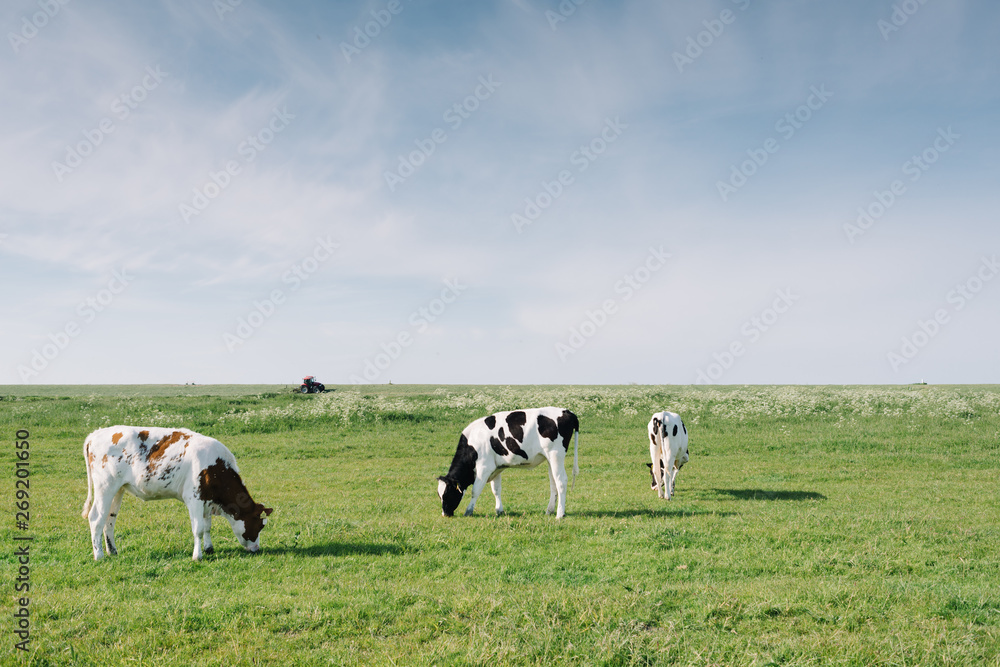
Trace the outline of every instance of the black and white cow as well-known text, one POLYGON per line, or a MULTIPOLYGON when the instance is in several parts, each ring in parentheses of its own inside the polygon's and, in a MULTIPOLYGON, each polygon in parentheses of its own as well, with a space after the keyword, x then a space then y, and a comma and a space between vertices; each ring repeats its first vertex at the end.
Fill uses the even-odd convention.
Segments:
POLYGON ((675 479, 681 467, 689 460, 688 449, 688 436, 686 428, 680 416, 674 412, 664 411, 653 414, 648 426, 651 462, 646 464, 650 469, 652 479, 651 488, 658 491, 659 497, 669 500, 674 493, 675 479))
POLYGON ((171 498, 182 500, 187 505, 194 539, 193 560, 199 560, 205 554, 213 553, 210 532, 212 515, 221 515, 227 519, 241 545, 251 553, 259 550, 259 534, 273 510, 253 501, 242 481, 233 455, 220 441, 185 429, 115 426, 95 431, 86 438, 83 450, 87 469, 88 495, 81 515, 89 519, 94 559, 99 561, 104 555, 103 545, 106 540, 109 554, 115 555, 114 525, 125 491, 144 501, 171 498))
POLYGON ((522 467, 531 468, 546 460, 549 468, 550 500, 546 513, 551 514, 555 509, 557 518, 564 517, 568 482, 564 463, 570 441, 575 433, 573 476, 578 474, 578 445, 579 423, 575 414, 562 408, 547 407, 498 413, 474 421, 463 430, 450 469, 446 475, 439 477, 438 489, 444 516, 452 516, 460 503, 467 488, 472 487, 471 497, 464 515, 471 515, 479 496, 488 482, 495 497, 497 515, 504 513, 501 498, 501 474, 508 468, 522 467))

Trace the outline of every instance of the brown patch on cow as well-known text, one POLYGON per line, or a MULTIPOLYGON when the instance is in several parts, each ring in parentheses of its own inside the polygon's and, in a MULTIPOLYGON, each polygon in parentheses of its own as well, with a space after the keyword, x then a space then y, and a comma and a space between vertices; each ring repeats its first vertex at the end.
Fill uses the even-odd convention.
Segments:
POLYGON ((107 464, 108 459, 108 455, 106 454, 102 457, 101 461, 102 463, 102 467, 105 467, 107 464))
POLYGON ((145 442, 149 437, 149 431, 147 430, 143 430, 138 433, 138 436, 142 442, 145 442))
POLYGON ((111 438, 113 444, 117 445, 119 441, 123 436, 123 432, 118 432, 114 434, 113 434, 111 438))
POLYGON ((173 444, 180 441, 183 438, 190 437, 179 431, 174 431, 168 436, 162 438, 150 448, 147 458, 147 470, 151 476, 154 470, 160 463, 167 449, 173 444))
POLYGON ((215 463, 202 470, 199 476, 199 497, 202 501, 213 503, 237 520, 243 520, 245 528, 243 538, 251 542, 256 541, 264 524, 261 514, 269 515, 273 510, 253 501, 237 472, 230 467, 222 458, 218 458, 215 463))
POLYGON ((91 443, 88 440, 85 444, 86 457, 88 464, 88 468, 92 467, 96 457, 90 450, 91 443))

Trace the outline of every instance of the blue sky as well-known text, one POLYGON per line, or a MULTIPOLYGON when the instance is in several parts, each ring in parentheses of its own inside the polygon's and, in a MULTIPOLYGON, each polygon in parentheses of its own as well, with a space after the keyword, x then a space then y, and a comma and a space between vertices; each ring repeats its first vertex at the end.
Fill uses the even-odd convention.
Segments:
POLYGON ((6 304, 0 326, 0 383, 292 383, 309 373, 326 382, 461 383, 997 383, 1000 329, 997 209, 1000 7, 985 0, 631 2, 288 2, 16 2, 1 9, 0 86, 5 92, 0 183, 0 273, 6 304))

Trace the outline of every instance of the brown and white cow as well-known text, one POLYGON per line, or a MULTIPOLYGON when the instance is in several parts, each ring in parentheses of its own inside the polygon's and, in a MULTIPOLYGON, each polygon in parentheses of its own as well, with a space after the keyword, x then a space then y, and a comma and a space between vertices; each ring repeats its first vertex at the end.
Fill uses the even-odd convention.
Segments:
POLYGON ((477 499, 488 481, 495 497, 497 515, 504 513, 501 498, 501 474, 508 468, 520 467, 531 468, 546 460, 549 468, 550 500, 546 513, 551 514, 555 509, 557 518, 564 517, 568 483, 565 462, 570 440, 576 434, 574 445, 574 482, 579 470, 577 450, 578 446, 579 424, 576 414, 561 408, 547 407, 498 413, 474 421, 463 430, 449 472, 438 479, 438 493, 441 499, 443 515, 451 517, 461 501, 466 489, 471 485, 472 491, 465 515, 472 515, 477 499))
POLYGON ((648 425, 648 433, 650 441, 650 449, 651 463, 646 464, 650 469, 652 479, 651 488, 658 491, 658 496, 669 500, 674 493, 675 479, 680 469, 689 459, 687 430, 680 416, 674 412, 664 411, 653 414, 648 425))
POLYGON ((114 524, 125 491, 144 501, 171 498, 182 500, 187 506, 194 536, 193 560, 199 560, 205 554, 213 553, 210 531, 212 515, 222 515, 228 520, 240 544, 251 553, 259 550, 259 534, 273 510, 253 501, 242 481, 233 455, 221 442, 189 430, 149 427, 115 426, 94 431, 86 438, 83 450, 87 469, 88 493, 81 516, 89 519, 94 557, 97 561, 104 556, 103 544, 106 539, 109 554, 117 554, 114 539, 114 524))

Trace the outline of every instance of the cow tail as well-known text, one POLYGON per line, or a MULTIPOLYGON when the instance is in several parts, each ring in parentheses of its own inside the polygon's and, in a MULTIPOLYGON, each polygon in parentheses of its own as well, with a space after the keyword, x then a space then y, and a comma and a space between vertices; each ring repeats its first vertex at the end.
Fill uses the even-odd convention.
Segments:
POLYGON ((88 518, 94 496, 93 484, 91 468, 87 450, 88 443, 85 442, 84 449, 84 460, 86 465, 87 477, 87 496, 83 507, 82 514, 82 518, 88 518))
POLYGON ((578 457, 578 450, 579 430, 577 429, 574 434, 574 453, 573 476, 572 488, 575 488, 575 479, 579 472, 578 457))

